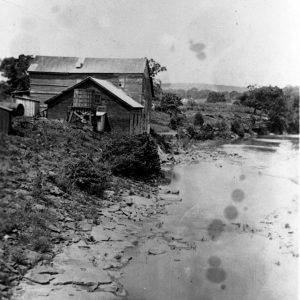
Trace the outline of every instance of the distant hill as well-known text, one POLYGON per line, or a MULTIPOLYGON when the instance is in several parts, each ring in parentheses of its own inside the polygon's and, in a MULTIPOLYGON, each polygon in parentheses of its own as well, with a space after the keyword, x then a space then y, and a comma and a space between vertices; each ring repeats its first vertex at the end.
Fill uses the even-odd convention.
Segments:
POLYGON ((165 90, 171 89, 174 90, 182 89, 184 90, 188 90, 192 88, 196 88, 199 90, 209 90, 219 92, 229 92, 233 91, 242 92, 246 91, 248 89, 245 87, 237 86, 217 85, 213 84, 195 83, 162 83, 162 89, 165 90))

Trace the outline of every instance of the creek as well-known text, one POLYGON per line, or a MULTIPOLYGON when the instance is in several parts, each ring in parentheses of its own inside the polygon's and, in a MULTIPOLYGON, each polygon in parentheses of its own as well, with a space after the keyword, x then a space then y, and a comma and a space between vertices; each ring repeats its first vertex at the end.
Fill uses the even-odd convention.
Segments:
POLYGON ((179 189, 182 201, 167 206, 167 213, 160 217, 161 229, 155 238, 170 245, 170 238, 176 246, 158 255, 151 255, 147 252, 149 240, 135 249, 132 262, 125 269, 121 281, 128 293, 127 299, 135 300, 268 300, 297 299, 297 266, 298 259, 297 236, 298 168, 298 136, 267 136, 223 145, 218 150, 226 153, 226 156, 213 161, 201 160, 194 164, 174 166, 170 188, 179 189), (241 157, 237 160, 232 160, 233 157, 241 157))

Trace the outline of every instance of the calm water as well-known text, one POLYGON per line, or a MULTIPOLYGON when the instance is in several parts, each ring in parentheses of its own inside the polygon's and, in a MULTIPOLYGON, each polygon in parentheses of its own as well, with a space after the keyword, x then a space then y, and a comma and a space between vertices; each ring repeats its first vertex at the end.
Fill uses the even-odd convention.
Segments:
POLYGON ((298 171, 298 137, 294 136, 279 137, 273 136, 223 146, 220 150, 224 151, 232 157, 243 156, 235 162, 228 158, 211 162, 204 161, 194 165, 175 167, 172 185, 180 190, 183 201, 178 204, 168 206, 168 214, 161 219, 164 225, 161 229, 164 233, 158 238, 167 242, 172 236, 194 245, 193 249, 170 250, 163 254, 152 256, 147 254, 148 241, 137 249, 132 263, 126 267, 122 281, 129 294, 127 299, 136 300, 227 300, 268 300, 297 299, 297 231, 298 171))

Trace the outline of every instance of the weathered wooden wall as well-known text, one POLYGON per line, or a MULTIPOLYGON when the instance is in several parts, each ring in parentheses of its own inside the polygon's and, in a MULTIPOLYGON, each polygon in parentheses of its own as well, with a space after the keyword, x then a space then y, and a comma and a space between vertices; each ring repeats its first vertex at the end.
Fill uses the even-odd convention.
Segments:
MULTIPOLYGON (((121 130, 119 131, 125 132, 132 133, 136 134, 141 133, 141 121, 137 122, 131 126, 131 119, 133 114, 139 115, 141 120, 142 110, 138 110, 130 111, 130 109, 125 107, 115 99, 109 94, 91 82, 87 82, 81 85, 80 84, 80 89, 95 89, 101 96, 103 100, 103 104, 106 108, 107 115, 111 129, 111 130, 116 131, 121 130)), ((67 92, 62 95, 56 100, 48 104, 48 118, 54 119, 67 120, 68 107, 72 106, 73 98, 73 89, 72 91, 67 92)))
POLYGON ((31 100, 32 99, 27 99, 19 97, 15 97, 14 99, 15 103, 22 104, 24 107, 24 116, 30 117, 34 117, 35 116, 39 113, 40 109, 40 105, 39 101, 31 100))
POLYGON ((11 113, 9 109, 0 106, 0 132, 7 134, 10 132, 11 128, 11 113))
POLYGON ((47 100, 69 87, 75 84, 85 78, 90 76, 95 78, 109 81, 118 87, 123 89, 126 93, 136 101, 141 103, 142 99, 143 74, 56 74, 34 73, 30 73, 31 97, 35 99, 40 100, 42 104, 46 100, 47 100), (124 80, 124 87, 119 86, 119 78, 124 80))

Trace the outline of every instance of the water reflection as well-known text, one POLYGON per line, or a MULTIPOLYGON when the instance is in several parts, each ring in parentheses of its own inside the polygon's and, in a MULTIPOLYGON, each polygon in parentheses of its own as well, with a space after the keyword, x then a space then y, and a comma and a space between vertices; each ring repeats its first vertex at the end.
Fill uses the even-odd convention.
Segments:
MULTIPOLYGON (((175 237, 182 241, 195 242, 195 247, 189 250, 175 248, 162 255, 148 257, 142 245, 133 264, 128 265, 122 282, 128 290, 130 300, 180 300, 184 299, 191 300, 207 299, 214 300, 268 300, 297 299, 297 271, 294 266, 297 261, 291 250, 296 251, 293 234, 297 221, 295 198, 298 194, 298 151, 298 139, 294 137, 285 138, 274 136, 269 140, 268 136, 260 140, 249 140, 240 144, 225 145, 222 150, 229 154, 237 154, 243 157, 239 164, 232 164, 227 158, 222 163, 222 169, 213 164, 205 162, 190 166, 178 166, 172 176, 172 184, 180 190, 183 201, 175 205, 167 206, 168 214, 162 217, 162 232, 167 232, 168 237, 175 237), (288 222, 290 229, 283 228, 288 222)), ((161 238, 166 240, 166 235, 162 234, 161 238)))

